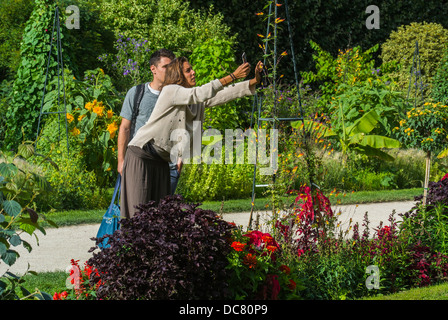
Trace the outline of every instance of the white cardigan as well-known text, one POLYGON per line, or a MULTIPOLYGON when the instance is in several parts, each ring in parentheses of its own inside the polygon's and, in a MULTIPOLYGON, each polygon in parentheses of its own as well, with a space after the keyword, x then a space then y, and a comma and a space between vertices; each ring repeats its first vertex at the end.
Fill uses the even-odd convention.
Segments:
MULTIPOLYGON (((190 88, 186 88, 179 85, 169 85, 163 88, 152 113, 147 122, 138 130, 133 138, 128 145, 142 148, 147 142, 151 141, 154 147, 162 158, 168 162, 172 161, 170 155, 171 149, 179 142, 170 140, 171 134, 174 130, 179 129, 186 131, 189 135, 190 150, 192 150, 193 136, 193 121, 201 121, 201 126, 204 119, 204 115, 205 107, 210 107, 223 104, 235 99, 254 94, 256 89, 249 87, 249 81, 240 82, 236 84, 225 87, 223 87, 220 81, 216 79, 202 86, 190 88)), ((182 157, 182 151, 185 146, 175 155, 182 157)))

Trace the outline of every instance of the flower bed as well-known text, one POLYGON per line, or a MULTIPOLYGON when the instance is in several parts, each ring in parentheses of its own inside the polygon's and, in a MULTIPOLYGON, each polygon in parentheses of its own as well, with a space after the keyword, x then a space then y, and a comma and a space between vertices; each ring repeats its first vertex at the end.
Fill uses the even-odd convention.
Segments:
POLYGON ((328 198, 319 191, 305 186, 300 189, 290 211, 279 214, 265 225, 267 230, 244 230, 234 224, 225 222, 212 211, 199 209, 196 205, 186 204, 180 196, 166 197, 157 208, 154 204, 140 206, 140 213, 128 221, 123 221, 121 230, 111 238, 111 247, 95 254, 80 274, 78 290, 71 294, 56 294, 55 298, 150 299, 164 298, 175 299, 266 299, 270 300, 305 299, 354 299, 370 295, 391 293, 414 287, 430 285, 448 279, 448 254, 445 244, 446 233, 442 226, 447 218, 445 206, 438 206, 441 188, 448 188, 448 178, 431 185, 428 195, 429 206, 419 205, 408 213, 403 214, 403 222, 397 223, 394 212, 390 215, 389 224, 370 227, 367 213, 361 227, 357 224, 350 226, 351 234, 339 228, 338 215, 332 212, 328 198), (378 269, 379 287, 368 287, 368 272, 372 266, 378 269), (139 274, 138 278, 132 276, 132 269, 139 274), (138 286, 134 285, 134 279, 138 279, 138 286))

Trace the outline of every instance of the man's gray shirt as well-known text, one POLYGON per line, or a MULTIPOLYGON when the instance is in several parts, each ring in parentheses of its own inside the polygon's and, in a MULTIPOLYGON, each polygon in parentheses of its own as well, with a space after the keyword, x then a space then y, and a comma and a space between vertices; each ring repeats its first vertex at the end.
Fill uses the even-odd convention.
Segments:
MULTIPOLYGON (((153 89, 151 91, 149 88, 149 82, 145 83, 144 90, 144 94, 140 103, 139 111, 137 115, 135 129, 133 135, 134 136, 138 129, 144 125, 147 121, 151 115, 154 109, 156 103, 159 96, 160 92, 153 89)), ((129 89, 124 100, 120 116, 132 122, 132 115, 134 108, 134 98, 136 91, 136 86, 129 89)), ((170 162, 170 169, 176 169, 176 164, 170 162)), ((134 137, 130 137, 130 141, 131 139, 134 137)))
MULTIPOLYGON (((158 94, 153 93, 149 88, 149 83, 145 83, 144 90, 144 94, 140 103, 139 110, 137 117, 135 127, 134 136, 138 129, 146 123, 154 109, 156 103, 158 98, 158 94)), ((132 120, 132 115, 134 108, 134 98, 136 91, 136 85, 128 91, 124 100, 123 105, 120 116, 130 121, 132 120)))

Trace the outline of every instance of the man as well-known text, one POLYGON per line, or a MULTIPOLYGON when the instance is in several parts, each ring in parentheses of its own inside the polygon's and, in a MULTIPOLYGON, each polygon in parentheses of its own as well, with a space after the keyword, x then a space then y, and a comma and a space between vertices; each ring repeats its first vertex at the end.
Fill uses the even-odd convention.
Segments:
MULTIPOLYGON (((137 132, 140 127, 145 124, 150 117, 160 93, 160 89, 165 78, 165 67, 176 57, 171 51, 166 49, 160 49, 153 53, 150 58, 150 67, 153 74, 153 81, 145 83, 145 91, 139 106, 139 110, 137 116, 133 136, 137 132)), ((122 119, 118 135, 118 164, 117 171, 122 175, 123 164, 128 143, 132 138, 130 135, 132 114, 134 106, 134 98, 136 91, 136 85, 127 92, 120 115, 122 119)), ((181 168, 181 164, 176 164, 170 163, 171 193, 174 194, 180 174, 181 168)))

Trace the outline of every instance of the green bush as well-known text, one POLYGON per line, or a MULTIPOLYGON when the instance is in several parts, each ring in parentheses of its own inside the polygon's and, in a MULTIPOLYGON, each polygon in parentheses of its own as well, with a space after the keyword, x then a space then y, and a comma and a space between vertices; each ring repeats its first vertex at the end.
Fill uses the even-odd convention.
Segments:
MULTIPOLYGON (((21 238, 23 232, 33 235, 36 230, 38 230, 45 234, 45 231, 40 224, 41 220, 45 220, 55 227, 55 224, 40 213, 36 212, 34 203, 35 197, 48 191, 48 183, 43 176, 36 172, 35 168, 30 161, 37 158, 32 144, 28 142, 19 145, 17 154, 13 154, 0 152, 0 265, 5 265, 12 266, 20 256, 16 250, 20 245, 30 253, 33 247, 26 241, 21 238)), ((51 298, 49 295, 36 289, 35 293, 30 293, 24 286, 24 280, 20 277, 10 272, 6 272, 0 275, 0 300, 13 300, 18 299, 17 291, 21 291, 22 295, 29 298, 47 299, 51 298)), ((40 158, 40 161, 45 161, 45 159, 40 158)))
POLYGON ((36 199, 37 206, 42 210, 47 210, 54 209, 58 210, 81 209, 100 209, 107 207, 106 195, 98 188, 96 177, 94 171, 87 171, 81 156, 72 151, 68 156, 65 143, 61 143, 55 150, 51 157, 57 168, 49 164, 45 164, 40 168, 43 175, 50 184, 52 188, 52 192, 39 195, 36 199))
MULTIPOLYGON (((30 18, 27 22, 23 34, 21 49, 21 59, 14 82, 10 100, 6 115, 7 125, 5 136, 6 144, 9 148, 17 146, 21 140, 22 129, 26 140, 34 140, 38 123, 40 108, 44 86, 50 42, 52 36, 56 37, 56 34, 51 35, 52 26, 54 18, 54 8, 51 1, 47 0, 36 0, 35 7, 30 18)), ((49 82, 57 75, 56 51, 54 47, 49 67, 49 82)), ((65 53, 67 49, 62 48, 62 55, 64 58, 64 66, 69 67, 69 62, 65 53)), ((58 87, 54 85, 47 84, 46 93, 58 87)), ((60 38, 63 39, 63 31, 60 38)))
POLYGON ((203 163, 199 164, 185 164, 183 167, 177 191, 180 194, 188 201, 196 201, 232 199, 250 198, 252 191, 252 186, 254 166, 249 164, 208 164, 203 163))
POLYGON ((444 104, 448 104, 448 51, 445 51, 445 55, 441 61, 439 66, 434 77, 432 85, 431 97, 433 98, 435 102, 440 102, 444 104))
POLYGON ((170 49, 178 55, 188 55, 198 46, 199 46, 208 39, 214 38, 234 40, 234 36, 229 36, 229 28, 223 22, 223 16, 220 14, 214 14, 212 10, 207 12, 191 9, 188 2, 177 0, 148 1, 144 0, 127 0, 118 2, 111 0, 106 0, 101 3, 102 17, 103 21, 110 26, 117 38, 120 33, 126 37, 138 39, 148 39, 150 47, 155 49, 164 48, 170 49))
MULTIPOLYGON (((429 94, 432 80, 436 73, 437 68, 444 54, 448 37, 448 30, 441 25, 436 23, 420 23, 414 22, 408 25, 401 26, 395 31, 391 32, 390 37, 382 45, 382 52, 381 57, 385 63, 395 61, 400 65, 400 69, 391 73, 391 75, 396 81, 399 89, 407 94, 410 78, 410 73, 413 62, 416 41, 418 41, 419 48, 421 75, 425 94, 429 94)), ((415 81, 415 74, 411 85, 412 89, 410 96, 414 96, 415 88, 413 84, 415 81)))
MULTIPOLYGON (((234 71, 238 64, 242 63, 242 61, 235 62, 235 54, 232 47, 233 43, 228 40, 222 40, 218 38, 213 38, 207 40, 195 48, 190 56, 189 60, 195 70, 197 79, 197 85, 202 85, 212 80, 221 78, 229 74, 234 71)), ((249 110, 249 98, 242 98, 214 108, 206 108, 204 118, 204 129, 210 127, 224 132, 225 129, 242 128, 242 110, 249 110)))

